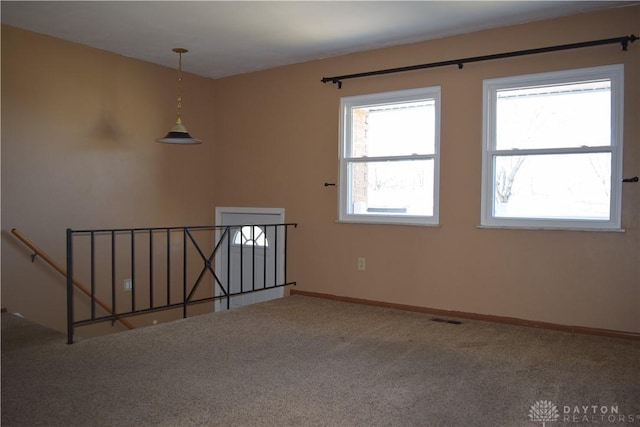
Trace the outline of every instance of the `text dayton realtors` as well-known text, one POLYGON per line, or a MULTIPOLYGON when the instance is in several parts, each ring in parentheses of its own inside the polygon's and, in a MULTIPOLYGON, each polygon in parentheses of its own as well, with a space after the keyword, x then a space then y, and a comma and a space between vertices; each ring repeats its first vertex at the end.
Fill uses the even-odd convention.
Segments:
POLYGON ((640 415, 635 414, 620 414, 618 406, 594 405, 566 406, 562 406, 562 418, 564 422, 584 423, 594 422, 592 423, 602 423, 606 422, 611 423, 633 423, 637 420, 640 420, 640 415))

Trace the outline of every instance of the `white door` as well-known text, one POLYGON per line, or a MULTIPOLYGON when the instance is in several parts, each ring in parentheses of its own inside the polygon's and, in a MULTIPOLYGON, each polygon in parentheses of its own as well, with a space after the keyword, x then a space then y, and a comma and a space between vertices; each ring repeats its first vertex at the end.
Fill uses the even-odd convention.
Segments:
MULTIPOLYGON (((223 229, 216 232, 216 240, 220 245, 215 264, 215 271, 221 285, 231 294, 242 294, 216 300, 215 310, 219 311, 283 297, 283 287, 272 287, 284 283, 284 248, 284 227, 276 227, 272 224, 284 224, 284 209, 264 208, 234 208, 222 207, 216 209, 216 225, 232 226, 226 234, 223 229)), ((224 295, 220 285, 216 283, 216 295, 224 295)))

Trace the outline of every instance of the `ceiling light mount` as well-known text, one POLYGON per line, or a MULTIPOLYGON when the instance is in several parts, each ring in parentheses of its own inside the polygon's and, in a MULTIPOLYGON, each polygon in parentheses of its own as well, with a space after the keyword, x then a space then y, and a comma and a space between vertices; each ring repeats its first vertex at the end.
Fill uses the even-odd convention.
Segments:
POLYGON ((182 123, 182 116, 181 112, 182 108, 182 54, 188 52, 188 50, 184 48, 174 48, 171 50, 179 55, 178 72, 177 110, 177 118, 175 123, 165 137, 156 139, 156 142, 172 144, 200 144, 202 141, 191 136, 182 123))

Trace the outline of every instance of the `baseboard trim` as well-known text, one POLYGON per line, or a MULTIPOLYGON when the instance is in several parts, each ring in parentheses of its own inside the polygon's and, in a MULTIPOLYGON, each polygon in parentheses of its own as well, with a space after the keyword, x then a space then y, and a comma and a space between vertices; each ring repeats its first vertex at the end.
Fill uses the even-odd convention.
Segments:
POLYGON ((360 304, 395 309, 456 318, 476 320, 513 325, 553 330, 567 332, 636 340, 640 340, 640 333, 627 332, 578 326, 572 326, 501 316, 472 313, 416 306, 371 300, 314 292, 295 289, 290 289, 290 295, 299 295, 334 300, 344 302, 360 304))

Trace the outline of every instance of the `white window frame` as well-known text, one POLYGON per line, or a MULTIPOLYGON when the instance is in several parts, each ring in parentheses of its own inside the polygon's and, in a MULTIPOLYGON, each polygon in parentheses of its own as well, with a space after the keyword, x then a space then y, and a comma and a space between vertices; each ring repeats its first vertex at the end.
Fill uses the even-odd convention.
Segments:
POLYGON ((624 93, 624 66, 620 64, 611 65, 491 79, 483 80, 483 143, 482 174, 481 227, 550 229, 613 230, 620 230, 621 224, 622 162, 624 93), (495 217, 493 213, 495 192, 494 187, 494 156, 517 152, 520 155, 586 153, 611 153, 611 182, 609 220, 571 219, 518 218, 495 217), (611 82, 611 145, 602 147, 586 147, 551 149, 496 150, 496 113, 497 91, 505 89, 534 86, 541 86, 595 80, 608 78, 611 82))
POLYGON ((339 217, 338 222, 390 224, 418 225, 437 226, 439 222, 440 129, 441 87, 436 86, 344 97, 340 99, 340 122, 339 153, 340 168, 339 195, 339 217), (349 207, 349 202, 351 198, 351 184, 349 174, 349 165, 358 161, 413 160, 426 160, 433 160, 434 185, 433 192, 433 215, 401 215, 390 213, 362 214, 354 214, 349 207), (402 103, 423 100, 433 100, 435 117, 434 124, 434 154, 414 154, 397 156, 371 157, 348 157, 351 148, 352 138, 352 117, 350 113, 353 107, 402 103))

